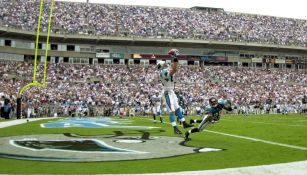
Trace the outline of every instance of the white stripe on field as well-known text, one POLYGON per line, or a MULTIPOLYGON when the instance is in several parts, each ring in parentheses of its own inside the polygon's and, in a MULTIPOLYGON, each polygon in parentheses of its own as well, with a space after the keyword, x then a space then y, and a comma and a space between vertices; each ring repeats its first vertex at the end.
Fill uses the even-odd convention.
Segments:
POLYGON ((298 120, 295 122, 307 122, 307 120, 298 120))
POLYGON ((41 120, 46 119, 54 119, 57 117, 48 117, 46 118, 30 118, 19 119, 7 121, 0 122, 0 128, 4 128, 17 125, 26 123, 28 122, 27 119, 29 120, 29 122, 41 120))
MULTIPOLYGON (((291 149, 305 150, 303 151, 307 150, 307 147, 303 147, 294 145, 286 144, 270 141, 260 139, 249 137, 237 135, 229 134, 215 131, 207 130, 203 130, 207 132, 223 135, 226 136, 228 136, 242 139, 249 140, 257 142, 261 142, 263 143, 275 145, 284 147, 293 148, 291 149)), ((163 122, 166 123, 171 125, 171 123, 167 122, 163 122)))
MULTIPOLYGON (((284 126, 299 127, 307 127, 307 125, 291 125, 279 123, 275 123, 261 122, 249 121, 245 121, 243 122, 250 123, 260 124, 275 125, 284 126)), ((235 122, 239 120, 222 119, 224 120, 222 121, 235 121, 235 122)), ((239 122, 241 122, 240 120, 239 122)))
MULTIPOLYGON (((301 161, 299 162, 285 163, 269 165, 252 166, 235 168, 230 168, 213 170, 191 171, 176 172, 164 173, 156 173, 144 174, 147 175, 291 175, 289 174, 298 175, 306 175, 307 169, 307 161, 301 161)), ((141 175, 139 174, 128 174, 131 175, 141 175)))
POLYGON ((307 150, 307 148, 305 147, 298 146, 294 145, 286 144, 270 141, 260 139, 249 137, 237 135, 230 134, 214 131, 208 130, 204 130, 207 132, 218 134, 222 135, 227 136, 238 138, 254 141, 259 142, 275 145, 291 148, 301 150, 307 150))

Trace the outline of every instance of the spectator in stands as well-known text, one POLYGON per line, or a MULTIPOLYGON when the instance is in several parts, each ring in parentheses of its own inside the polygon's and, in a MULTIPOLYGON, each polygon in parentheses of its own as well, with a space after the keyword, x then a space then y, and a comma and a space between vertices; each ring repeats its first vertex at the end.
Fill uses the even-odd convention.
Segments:
POLYGON ((7 98, 4 98, 4 103, 1 107, 1 117, 6 119, 10 119, 10 115, 12 108, 10 102, 11 101, 7 98))
MULTIPOLYGON (((53 12, 53 21, 51 31, 54 33, 62 33, 86 35, 120 36, 127 37, 133 36, 138 37, 170 37, 176 39, 190 39, 213 40, 235 42, 249 42, 273 44, 305 46, 306 20, 298 19, 281 18, 277 17, 256 15, 218 11, 213 12, 193 9, 156 7, 115 5, 90 3, 66 2, 60 2, 56 1, 53 12)), ((19 28, 25 30, 34 30, 37 23, 38 3, 36 0, 17 0, 13 1, 9 0, 2 0, 0 3, 0 25, 6 27, 19 28)), ((45 6, 42 21, 42 31, 46 33, 48 26, 48 13, 51 3, 47 2, 45 6)))
POLYGON ((303 111, 302 109, 303 113, 307 113, 307 95, 303 95, 305 96, 302 98, 302 105, 303 111))
MULTIPOLYGON (((100 111, 101 114, 114 115, 123 107, 129 106, 130 109, 134 109, 134 114, 137 115, 145 112, 145 106, 149 104, 148 96, 151 95, 152 89, 160 89, 156 70, 153 65, 145 68, 141 65, 136 65, 128 67, 124 66, 90 65, 59 64, 57 65, 50 63, 47 70, 48 74, 46 88, 33 88, 26 91, 23 95, 23 110, 27 109, 25 105, 28 99, 31 99, 35 111, 39 111, 37 115, 44 116, 54 116, 55 108, 58 115, 66 113, 75 113, 78 105, 81 102, 88 106, 93 102, 92 107, 100 111), (97 82, 90 82, 93 77, 97 82), (49 105, 51 100, 54 105, 49 105), (105 110, 99 110, 102 106, 105 110)), ((247 108, 249 113, 263 113, 264 109, 265 99, 271 98, 272 104, 277 105, 287 104, 289 112, 299 111, 301 107, 303 95, 307 93, 307 74, 291 70, 270 70, 243 68, 239 69, 232 67, 197 67, 181 66, 176 81, 176 89, 180 89, 183 98, 188 112, 196 112, 196 107, 202 107, 207 102, 209 97, 215 96, 222 97, 229 99, 237 106, 237 113, 247 108), (260 102, 260 111, 254 110, 254 104, 260 102)), ((0 94, 7 97, 12 96, 11 101, 16 101, 16 95, 21 87, 32 81, 32 69, 33 64, 22 62, 4 62, 0 61, 0 94), (4 73, 15 77, 15 81, 3 77, 4 73)), ((39 63, 37 77, 38 81, 42 79, 43 65, 39 63)))

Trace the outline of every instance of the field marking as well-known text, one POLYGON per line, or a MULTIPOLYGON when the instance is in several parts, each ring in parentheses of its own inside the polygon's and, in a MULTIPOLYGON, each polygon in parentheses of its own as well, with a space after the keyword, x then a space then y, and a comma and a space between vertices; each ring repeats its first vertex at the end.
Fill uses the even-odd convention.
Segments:
MULTIPOLYGON (((243 175, 247 174, 252 175, 287 175, 291 174, 300 175, 305 175, 307 170, 307 161, 298 161, 300 162, 283 163, 279 164, 265 165, 253 166, 234 168, 230 168, 213 170, 193 171, 174 172, 166 173, 148 173, 144 175, 197 175, 201 174, 212 175, 225 175, 223 174, 232 175, 243 175)), ((19 119, 21 120, 16 120, 4 122, 0 122, 0 128, 3 123, 11 123, 11 125, 15 125, 20 124, 21 121, 26 122, 26 119, 19 119)), ((233 136, 237 137, 238 136, 234 135, 223 133, 212 131, 208 131, 213 133, 220 134, 233 137, 233 136)), ((31 121, 35 120, 46 119, 51 119, 49 118, 38 118, 36 119, 30 119, 31 121)), ((163 121, 165 122, 162 123, 170 124, 171 123, 163 121)), ((245 140, 246 138, 250 140, 249 136, 244 138, 245 140)), ((254 140, 252 137, 253 141, 257 141, 261 139, 258 139, 254 140)), ((307 148, 301 147, 305 150, 307 149, 307 148)), ((152 121, 154 121, 151 119, 146 119, 152 121)), ((239 136, 240 138, 245 136, 239 136)), ((133 175, 134 174, 129 174, 129 175, 133 175)), ((294 145, 290 145, 291 147, 294 145)))
POLYGON ((303 151, 307 150, 307 147, 304 147, 293 145, 281 143, 265 140, 255 138, 244 136, 231 134, 220 132, 208 130, 204 130, 207 132, 218 134, 222 135, 227 136, 249 140, 257 142, 267 143, 268 144, 277 145, 279 146, 291 148, 301 150, 305 150, 303 151))
MULTIPOLYGON (((220 132, 208 130, 203 130, 206 132, 208 132, 222 135, 227 136, 238 138, 242 139, 249 140, 257 142, 260 142, 268 144, 280 146, 294 149, 303 150, 303 151, 307 150, 307 147, 304 147, 293 145, 281 143, 271 141, 260 139, 244 136, 231 134, 220 132)), ((170 125, 172 124, 168 122, 163 122, 168 124, 170 125)), ((147 119, 152 121, 154 120, 151 119, 147 119)), ((179 125, 179 126, 183 127, 180 125, 179 125)))
POLYGON ((301 123, 306 122, 307 122, 307 120, 298 120, 295 122, 303 122, 301 123))
MULTIPOLYGON (((218 169, 214 170, 210 170, 188 171, 176 172, 162 173, 148 173, 144 175, 201 175, 253 175, 287 175, 291 174, 298 175, 306 175, 307 169, 307 161, 297 161, 299 162, 284 163, 268 165, 251 166, 235 168, 218 169)), ((138 174, 128 174, 131 175, 140 175, 138 174)))
MULTIPOLYGON (((245 121, 243 122, 250 123, 260 124, 275 125, 283 126, 298 127, 307 127, 307 125, 291 125, 278 123, 274 123, 262 122, 249 121, 245 121)), ((223 119, 223 121, 234 121, 237 122, 235 121, 242 122, 242 121, 237 120, 223 119)))
POLYGON ((45 118, 28 118, 13 120, 8 121, 0 122, 0 128, 4 128, 17 125, 21 124, 28 123, 27 119, 28 121, 29 119, 29 122, 47 119, 56 119, 53 117, 47 117, 45 118))

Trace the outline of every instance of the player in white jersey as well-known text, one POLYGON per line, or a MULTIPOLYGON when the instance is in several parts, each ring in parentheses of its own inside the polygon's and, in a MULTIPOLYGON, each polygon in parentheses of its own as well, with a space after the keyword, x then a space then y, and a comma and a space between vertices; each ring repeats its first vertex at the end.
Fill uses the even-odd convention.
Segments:
POLYGON ((177 70, 177 68, 179 52, 177 49, 171 49, 168 54, 172 57, 172 63, 170 67, 164 61, 160 61, 157 63, 157 67, 159 70, 160 76, 159 76, 161 81, 163 85, 163 97, 165 100, 166 105, 169 113, 169 118, 173 127, 174 127, 174 133, 178 134, 182 134, 182 133, 178 128, 175 121, 175 115, 177 116, 182 123, 184 128, 185 128, 193 126, 187 123, 186 123, 185 119, 181 110, 181 107, 179 106, 177 97, 174 91, 174 81, 173 77, 177 70))
POLYGON ((158 115, 160 118, 160 122, 163 123, 161 112, 162 112, 161 109, 162 96, 160 95, 158 91, 157 92, 156 90, 155 95, 151 96, 150 101, 151 101, 152 109, 152 111, 155 124, 156 122, 156 116, 158 115))

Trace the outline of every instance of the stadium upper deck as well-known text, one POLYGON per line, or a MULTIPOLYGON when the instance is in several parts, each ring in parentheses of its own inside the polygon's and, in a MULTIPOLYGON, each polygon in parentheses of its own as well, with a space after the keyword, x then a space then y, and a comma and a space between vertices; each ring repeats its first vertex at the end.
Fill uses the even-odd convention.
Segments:
MULTIPOLYGON (((217 11, 213 12, 191 9, 152 7, 97 4, 69 2, 56 2, 53 17, 52 32, 89 35, 119 36, 128 37, 132 36, 154 38, 165 38, 211 40, 240 42, 239 41, 271 44, 286 45, 304 46, 306 42, 307 20, 282 18, 266 16, 233 13, 222 11, 217 11)), ((35 0, 31 0, 27 1, 19 0, 12 1, 8 0, 0 0, 0 26, 18 28, 33 31, 36 24, 39 1, 35 0)), ((49 4, 45 5, 42 26, 42 31, 47 31, 49 4)))

